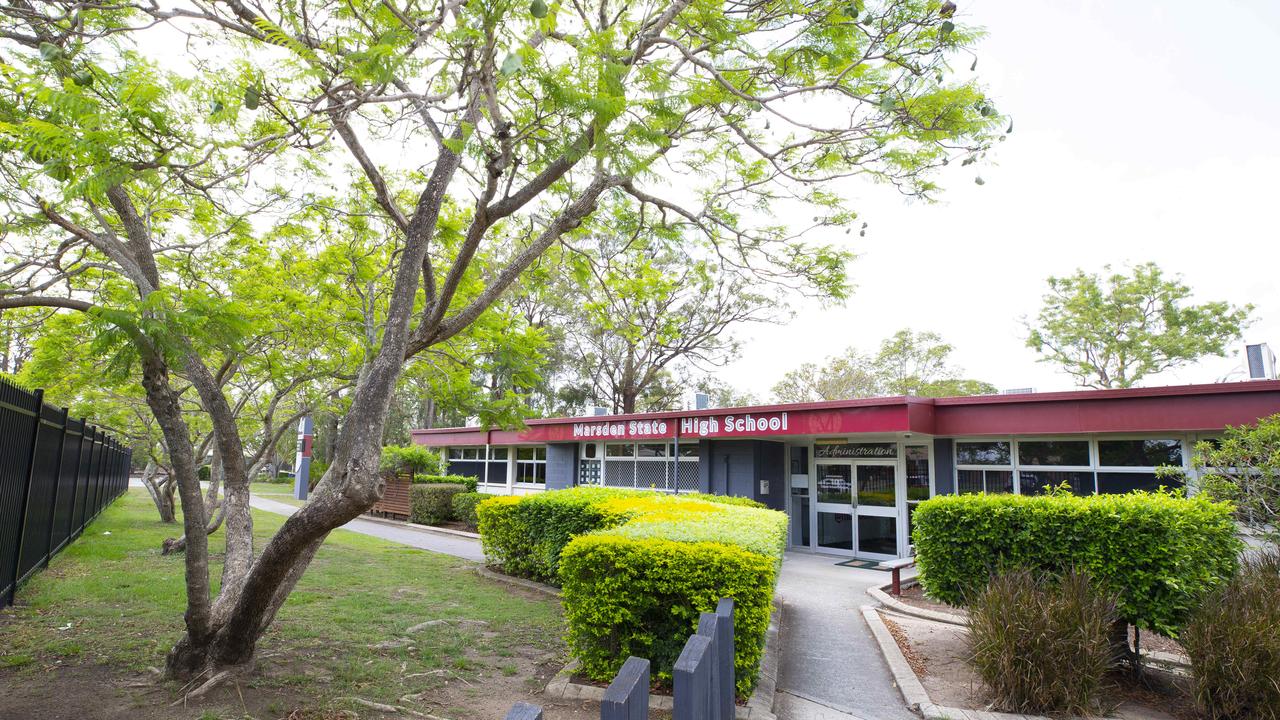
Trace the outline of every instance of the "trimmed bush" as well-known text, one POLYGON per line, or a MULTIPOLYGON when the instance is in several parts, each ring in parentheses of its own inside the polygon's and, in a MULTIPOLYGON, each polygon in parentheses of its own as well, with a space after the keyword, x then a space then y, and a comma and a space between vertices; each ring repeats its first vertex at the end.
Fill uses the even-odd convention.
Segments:
POLYGON ((629 491, 594 487, 581 487, 567 490, 545 492, 521 497, 501 496, 477 506, 478 525, 487 562, 505 573, 555 585, 560 583, 558 570, 561 552, 574 536, 622 524, 627 519, 625 515, 605 509, 601 504, 604 500, 635 491, 629 491))
POLYGON ((1115 597, 1097 588, 1087 575, 1070 569, 1058 579, 1019 568, 992 578, 988 585, 971 599, 968 626, 973 665, 994 697, 997 709, 1018 713, 1064 713, 1087 716, 1101 710, 1099 694, 1106 674, 1116 664, 1109 632, 1117 616, 1115 597))
POLYGON ((1231 505, 1200 497, 1186 498, 1163 493, 1134 493, 1123 495, 1068 496, 969 495, 936 497, 919 504, 913 516, 913 538, 921 583, 929 597, 958 606, 983 589, 991 576, 1001 568, 1024 567, 1036 572, 1059 575, 1074 567, 1088 573, 1101 587, 1117 596, 1119 617, 1132 624, 1174 637, 1201 596, 1226 582, 1235 572, 1240 543, 1235 534, 1231 505))
POLYGON ((476 509, 479 503, 491 496, 483 493, 473 492, 462 492, 453 496, 452 504, 453 518, 472 527, 477 527, 478 522, 476 509))
POLYGON ((1218 592, 1209 595, 1194 614, 1179 638, 1189 657, 1192 675, 1192 697, 1199 711, 1210 720, 1233 720, 1245 718, 1260 720, 1280 720, 1280 554, 1273 552, 1247 560, 1238 576, 1218 592))
POLYGON ((671 683, 672 667, 689 635, 695 632, 700 612, 713 611, 720 597, 735 599, 735 663, 739 693, 745 697, 754 688, 772 607, 772 599, 785 542, 787 520, 783 513, 717 496, 666 495, 660 493, 602 488, 576 488, 522 497, 494 497, 481 502, 477 510, 484 549, 489 562, 507 572, 562 585, 570 649, 586 675, 601 682, 611 680, 629 654, 649 658, 656 681, 671 683))
POLYGON ((410 445, 406 446, 386 446, 381 449, 380 471, 384 473, 406 473, 436 475, 445 475, 448 471, 448 463, 441 453, 421 445, 410 445))
POLYGON ((415 523, 433 525, 453 518, 453 499, 457 494, 466 492, 465 486, 458 484, 417 484, 410 486, 411 506, 410 520, 415 523))
POLYGON ((462 485, 467 488, 467 492, 475 492, 477 487, 478 480, 475 476, 447 475, 415 474, 412 481, 415 484, 455 484, 462 485))

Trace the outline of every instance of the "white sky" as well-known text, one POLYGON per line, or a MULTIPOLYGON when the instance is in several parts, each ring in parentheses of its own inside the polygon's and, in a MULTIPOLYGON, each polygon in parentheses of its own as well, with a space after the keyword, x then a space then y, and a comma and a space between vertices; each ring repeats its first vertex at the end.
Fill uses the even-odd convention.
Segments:
MULTIPOLYGON (((990 33, 979 47, 977 73, 1003 113, 1013 116, 1014 132, 993 157, 997 164, 952 169, 942 179, 946 191, 937 205, 910 203, 885 189, 851 182, 845 193, 870 226, 866 237, 838 235, 859 256, 848 269, 856 292, 843 307, 829 308, 806 302, 788 325, 750 327, 741 332, 742 354, 717 375, 767 400, 770 387, 790 368, 831 355, 852 344, 867 351, 901 327, 936 331, 957 348, 953 358, 969 375, 1005 388, 1071 389, 1072 378, 1041 362, 1024 344, 1021 318, 1037 315, 1048 276, 1153 260, 1196 290, 1196 299, 1255 304, 1255 322, 1245 333, 1246 342, 1267 342, 1280 353, 1280 233, 1276 210, 1280 209, 1280 74, 1274 63, 1280 43, 1280 1, 1234 0, 1219 3, 1043 0, 961 0, 961 14, 990 33)), ((1147 385, 1216 381, 1243 363, 1236 358, 1214 359, 1145 380, 1147 385)))

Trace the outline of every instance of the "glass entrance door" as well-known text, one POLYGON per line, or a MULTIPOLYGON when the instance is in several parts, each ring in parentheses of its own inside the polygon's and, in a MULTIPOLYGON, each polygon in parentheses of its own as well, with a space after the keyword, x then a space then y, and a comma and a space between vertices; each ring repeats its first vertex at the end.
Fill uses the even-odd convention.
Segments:
POLYGON ((815 468, 815 509, 814 538, 816 549, 852 555, 854 551, 853 469, 850 462, 817 462, 815 468))
POLYGON ((860 463, 854 464, 854 476, 856 480, 856 494, 854 500, 856 555, 876 559, 890 559, 898 556, 898 496, 896 463, 860 463))

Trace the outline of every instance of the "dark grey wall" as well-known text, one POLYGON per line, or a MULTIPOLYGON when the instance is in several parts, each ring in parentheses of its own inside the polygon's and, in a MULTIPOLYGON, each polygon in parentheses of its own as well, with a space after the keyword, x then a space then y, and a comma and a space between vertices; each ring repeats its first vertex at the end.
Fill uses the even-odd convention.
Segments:
POLYGON ((712 459, 712 444, 710 440, 703 439, 699 441, 699 452, 698 475, 699 483, 698 492, 711 493, 711 469, 713 464, 712 459))
POLYGON ((546 466, 548 490, 561 489, 572 487, 576 481, 578 443, 552 443, 547 445, 547 462, 546 466))
POLYGON ((934 461, 933 465, 935 492, 936 495, 952 494, 955 490, 954 485, 954 440, 947 438, 939 438, 934 440, 934 461))
POLYGON ((725 495, 735 495, 754 498, 755 464, 755 442, 747 440, 718 440, 710 442, 710 492, 725 495))
POLYGON ((785 510, 787 483, 787 468, 785 460, 785 442, 755 441, 756 451, 756 469, 753 498, 774 509, 785 510), (767 495, 759 493, 761 480, 767 480, 769 484, 769 491, 767 495))

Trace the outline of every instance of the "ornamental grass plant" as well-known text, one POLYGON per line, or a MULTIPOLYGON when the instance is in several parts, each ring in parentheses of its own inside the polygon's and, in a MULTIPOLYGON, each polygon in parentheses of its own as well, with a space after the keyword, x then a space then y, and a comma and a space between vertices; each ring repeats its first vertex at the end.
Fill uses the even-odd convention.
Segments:
POLYGON ((1057 576, 1020 568, 994 575, 986 586, 969 600, 969 631, 972 662, 999 710, 1020 713, 1058 713, 1087 716, 1100 710, 1100 697, 1107 674, 1116 663, 1109 633, 1117 617, 1117 599, 1094 582, 1087 573, 1071 569, 1057 576))
POLYGON ((1191 694, 1199 713, 1211 720, 1280 720, 1280 552, 1273 550, 1246 559, 1238 575, 1223 588, 1205 597, 1179 638, 1190 659, 1192 677, 1191 694))

